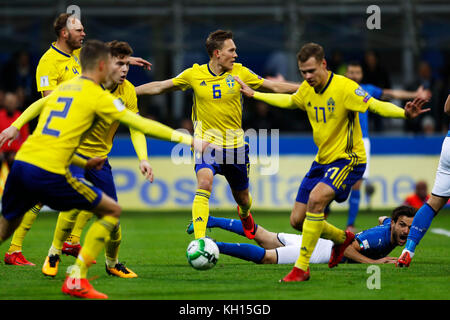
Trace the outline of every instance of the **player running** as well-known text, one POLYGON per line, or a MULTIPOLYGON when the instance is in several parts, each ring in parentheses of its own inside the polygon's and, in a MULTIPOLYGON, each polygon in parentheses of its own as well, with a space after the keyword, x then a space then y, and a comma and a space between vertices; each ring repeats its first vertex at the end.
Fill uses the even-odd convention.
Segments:
MULTIPOLYGON (((349 262, 375 264, 395 263, 397 258, 387 256, 395 247, 404 245, 416 211, 412 206, 401 206, 393 210, 390 218, 385 216, 379 218, 379 225, 357 234, 351 245, 345 249, 343 262, 349 262)), ((256 224, 255 240, 259 246, 246 243, 232 243, 216 242, 221 253, 259 264, 294 264, 299 256, 302 236, 297 234, 279 233, 272 232, 256 224)), ((322 263, 328 263, 331 256, 333 241, 320 238, 311 256, 310 264, 322 263)), ((210 216, 208 221, 207 228, 220 228, 244 236, 242 225, 235 220, 210 216)), ((193 226, 191 221, 187 229, 188 234, 193 233, 193 226)))
MULTIPOLYGON (((36 75, 37 89, 44 97, 48 95, 60 84, 81 74, 81 65, 79 60, 80 50, 83 44, 86 34, 81 21, 74 16, 66 13, 62 13, 55 20, 53 26, 57 39, 44 54, 40 60, 36 70, 36 75)), ((42 204, 38 204, 27 212, 24 216, 21 224, 14 234, 11 243, 9 250, 5 254, 4 260, 6 264, 17 265, 34 265, 25 258, 22 253, 22 247, 25 236, 35 220, 42 207, 42 204)), ((83 212, 77 216, 79 217, 67 242, 64 243, 62 253, 76 257, 81 249, 80 243, 80 239, 83 228, 92 216, 92 213, 87 212, 83 212)), ((130 57, 130 64, 141 66, 150 69, 151 64, 142 58, 130 57)))
MULTIPOLYGON (((398 260, 397 267, 409 267, 410 264, 414 256, 416 247, 425 235, 431 224, 433 219, 449 200, 450 196, 450 129, 447 135, 443 142, 438 168, 437 168, 435 180, 431 195, 427 202, 419 209, 414 219, 408 236, 406 245, 401 255, 398 260)), ((448 115, 450 115, 450 91, 444 106, 444 112, 448 115)))
MULTIPOLYGON (((110 123, 117 120, 148 135, 161 139, 193 146, 198 151, 202 151, 208 143, 197 140, 191 136, 176 131, 158 122, 143 118, 127 109, 120 100, 99 85, 109 79, 112 61, 109 47, 101 41, 93 40, 87 42, 83 47, 80 54, 80 62, 83 70, 81 76, 63 83, 54 90, 50 95, 35 102, 26 110, 41 109, 38 124, 34 132, 20 148, 7 180, 2 200, 2 217, 0 217, 0 244, 10 236, 20 223, 25 212, 39 202, 57 210, 66 211, 75 208, 94 212, 100 218, 91 225, 86 235, 84 245, 62 288, 63 293, 77 297, 103 299, 108 297, 95 290, 87 281, 87 271, 105 245, 105 241, 118 226, 121 209, 117 202, 98 188, 89 184, 82 179, 73 177, 68 169, 69 165, 72 161, 78 165, 89 168, 101 166, 105 159, 97 158, 86 160, 74 154, 86 132, 91 129, 97 117, 110 123)), ((0 138, 0 145, 5 142, 0 138)))
POLYGON ((352 232, 340 230, 324 220, 324 209, 332 201, 342 202, 346 200, 353 184, 362 178, 366 165, 366 157, 359 119, 359 113, 368 110, 387 117, 414 118, 428 110, 421 110, 426 101, 418 98, 406 104, 405 110, 391 103, 380 101, 370 96, 355 82, 347 78, 328 71, 323 48, 316 43, 308 43, 302 47, 297 56, 299 69, 305 79, 296 93, 292 95, 255 92, 237 77, 236 79, 242 86, 241 90, 245 95, 282 108, 299 108, 307 112, 308 118, 313 130, 313 138, 319 149, 314 162, 301 183, 290 219, 291 225, 302 232, 302 242, 299 257, 290 273, 283 278, 281 282, 304 281, 310 279, 309 260, 319 238, 332 240, 334 244, 329 264, 330 268, 336 266, 342 258, 346 247, 352 243, 354 236, 352 232))
MULTIPOLYGON (((426 90, 421 86, 415 91, 409 91, 397 89, 383 89, 371 84, 362 84, 361 82, 363 78, 363 70, 361 64, 356 61, 352 61, 347 66, 345 76, 359 84, 362 89, 375 99, 399 99, 404 100, 413 99, 417 97, 427 100, 431 99, 431 94, 430 90, 426 90)), ((359 120, 361 127, 362 135, 366 153, 366 168, 362 178, 355 183, 352 188, 349 199, 349 210, 346 230, 348 230, 354 233, 356 229, 354 226, 359 209, 360 199, 360 188, 363 180, 367 180, 369 176, 370 154, 369 124, 368 115, 368 111, 359 114, 359 120)))
POLYGON ((180 73, 177 77, 162 81, 156 81, 136 87, 137 95, 145 94, 152 95, 160 94, 175 90, 181 90, 194 89, 194 100, 192 110, 192 119, 194 126, 194 136, 201 137, 213 144, 224 148, 220 152, 214 150, 205 154, 205 156, 195 155, 196 162, 195 169, 197 180, 197 188, 192 208, 192 214, 195 239, 205 236, 207 222, 209 214, 209 200, 212 190, 214 175, 219 174, 225 176, 230 186, 234 198, 238 205, 238 213, 243 225, 246 236, 250 239, 254 238, 254 221, 250 212, 252 197, 248 190, 250 165, 248 155, 249 149, 248 144, 244 143, 244 132, 242 128, 242 112, 243 102, 239 84, 232 78, 237 75, 248 85, 253 88, 261 88, 267 91, 286 93, 294 93, 300 85, 291 83, 274 81, 263 79, 241 64, 235 62, 237 58, 236 48, 231 31, 218 30, 211 33, 206 40, 206 50, 211 60, 206 64, 200 65, 196 64, 180 73))

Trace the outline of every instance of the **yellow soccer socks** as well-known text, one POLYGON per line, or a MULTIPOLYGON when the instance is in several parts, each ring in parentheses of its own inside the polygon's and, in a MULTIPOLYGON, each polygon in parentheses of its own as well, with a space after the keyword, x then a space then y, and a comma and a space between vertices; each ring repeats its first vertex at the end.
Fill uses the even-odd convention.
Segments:
POLYGON ((202 189, 197 189, 194 199, 192 209, 192 216, 193 220, 194 232, 195 239, 205 237, 208 218, 209 216, 209 204, 210 192, 202 189))
POLYGON ((300 251, 300 255, 295 264, 295 267, 299 268, 306 272, 308 270, 309 266, 310 259, 314 249, 322 233, 324 226, 324 213, 313 213, 307 212, 303 225, 302 238, 301 248, 300 251))
POLYGON ((113 230, 117 227, 119 220, 118 218, 110 216, 104 216, 92 224, 87 233, 85 238, 83 247, 76 261, 74 267, 73 265, 69 276, 72 278, 86 278, 88 269, 101 251, 105 246, 106 241, 108 240, 113 230))
POLYGON ((116 227, 111 233, 109 240, 105 243, 105 259, 106 263, 109 268, 114 268, 117 263, 118 263, 118 259, 119 249, 122 237, 120 222, 116 227))
POLYGON ((24 239, 26 235, 30 229, 42 207, 42 205, 36 205, 28 211, 24 215, 21 223, 14 233, 12 238, 10 247, 7 253, 14 253, 12 252, 22 251, 22 247, 24 239))
POLYGON ((61 255, 61 251, 63 246, 64 241, 68 238, 72 231, 76 222, 78 214, 81 212, 77 209, 72 209, 72 210, 59 213, 57 223, 55 228, 54 235, 51 247, 48 254, 49 256, 57 254, 57 255, 61 255))
POLYGON ((326 221, 324 221, 324 225, 322 233, 320 237, 326 239, 332 240, 334 243, 338 245, 344 243, 346 239, 346 232, 330 224, 326 221))
POLYGON ((75 244, 79 244, 80 242, 81 235, 84 228, 93 215, 93 213, 89 211, 84 211, 84 210, 79 212, 79 213, 72 231, 70 235, 67 239, 66 242, 67 242, 73 245, 75 244))

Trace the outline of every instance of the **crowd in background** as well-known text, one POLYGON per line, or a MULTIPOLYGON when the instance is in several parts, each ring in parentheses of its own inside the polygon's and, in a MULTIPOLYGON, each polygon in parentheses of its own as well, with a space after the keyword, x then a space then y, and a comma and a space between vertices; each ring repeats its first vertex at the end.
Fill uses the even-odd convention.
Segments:
MULTIPOLYGON (((450 62, 447 58, 439 65, 435 65, 434 60, 426 59, 418 61, 414 78, 407 83, 393 83, 389 70, 383 66, 383 58, 377 52, 370 50, 365 53, 361 62, 363 67, 364 77, 362 83, 369 83, 384 89, 396 88, 414 91, 420 86, 430 90, 432 95, 429 105, 432 111, 412 121, 404 121, 399 133, 426 134, 441 134, 448 130, 449 120, 443 111, 443 106, 450 89, 450 62)), ((23 50, 15 53, 0 66, 0 103, 1 117, 11 117, 18 112, 22 111, 41 96, 36 89, 35 71, 37 62, 29 52, 23 50)), ((310 133, 310 126, 305 113, 300 110, 282 110, 269 106, 262 102, 254 100, 245 100, 243 114, 243 129, 280 129, 280 133, 310 133)), ((143 116, 161 121, 178 128, 185 128, 192 132, 192 123, 190 119, 192 100, 192 93, 183 93, 185 101, 185 108, 182 119, 175 119, 164 108, 163 102, 158 103, 158 99, 145 97, 139 99, 139 107, 143 116)), ((279 51, 268 56, 263 67, 261 76, 273 79, 286 79, 288 62, 286 53, 279 51)), ((337 74, 344 74, 346 69, 346 62, 342 54, 338 51, 333 51, 327 59, 329 69, 337 74)), ((382 134, 387 131, 386 120, 372 113, 369 118, 371 133, 382 134)), ((405 101, 393 101, 400 106, 404 105, 405 101)), ((9 123, 4 119, 0 119, 2 123, 9 123)), ((32 122, 31 129, 35 126, 36 122, 32 122)))

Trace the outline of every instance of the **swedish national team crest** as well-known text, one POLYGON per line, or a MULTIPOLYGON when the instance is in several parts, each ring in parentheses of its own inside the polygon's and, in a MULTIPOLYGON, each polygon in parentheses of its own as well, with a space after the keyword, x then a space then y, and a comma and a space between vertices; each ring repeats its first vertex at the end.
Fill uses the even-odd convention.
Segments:
POLYGON ((327 102, 327 105, 329 112, 334 112, 335 106, 335 102, 332 97, 330 97, 327 102))
POLYGON ((230 73, 226 78, 226 82, 227 86, 231 89, 234 87, 235 81, 232 75, 230 73))
POLYGON ((228 87, 229 87, 228 94, 234 94, 236 93, 234 89, 235 83, 234 77, 230 74, 229 73, 225 80, 228 87))

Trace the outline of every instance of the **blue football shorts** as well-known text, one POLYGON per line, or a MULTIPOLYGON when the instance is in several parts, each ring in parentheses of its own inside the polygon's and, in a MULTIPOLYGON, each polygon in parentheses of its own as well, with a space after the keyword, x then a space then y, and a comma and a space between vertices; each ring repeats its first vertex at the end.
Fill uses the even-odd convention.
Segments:
POLYGON ((247 189, 249 186, 249 177, 250 163, 248 153, 249 155, 249 146, 246 142, 243 147, 216 150, 214 149, 208 148, 200 155, 199 153, 195 153, 195 172, 197 173, 200 169, 205 168, 211 169, 214 175, 219 174, 224 176, 229 184, 231 189, 235 191, 241 191, 247 189))
POLYGON ((75 208, 89 211, 96 207, 102 198, 102 191, 98 188, 91 185, 81 179, 73 177, 69 171, 66 175, 56 174, 45 170, 26 162, 15 160, 7 179, 2 199, 2 213, 5 219, 10 220, 23 216, 28 210, 38 203, 42 203, 55 210, 62 211, 67 211, 75 208))
POLYGON ((320 182, 327 184, 335 191, 335 196, 334 200, 338 202, 344 202, 348 197, 352 187, 358 180, 362 179, 366 167, 366 163, 353 165, 354 160, 340 159, 328 164, 320 164, 314 161, 310 169, 302 181, 297 194, 296 201, 306 204, 308 202, 309 196, 314 187, 320 182))

